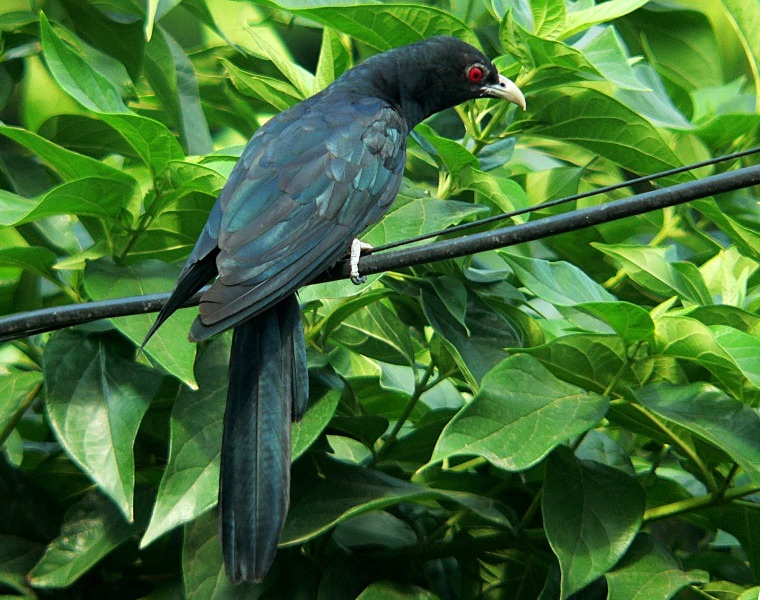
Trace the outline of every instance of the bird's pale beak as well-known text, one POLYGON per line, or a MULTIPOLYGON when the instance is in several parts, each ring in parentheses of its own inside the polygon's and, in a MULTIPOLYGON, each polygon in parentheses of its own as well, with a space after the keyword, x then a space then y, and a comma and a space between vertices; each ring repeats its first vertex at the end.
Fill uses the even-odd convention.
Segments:
POLYGON ((519 106, 524 110, 526 109, 526 100, 520 88, 514 82, 500 74, 497 83, 483 86, 482 90, 484 96, 505 99, 519 106))

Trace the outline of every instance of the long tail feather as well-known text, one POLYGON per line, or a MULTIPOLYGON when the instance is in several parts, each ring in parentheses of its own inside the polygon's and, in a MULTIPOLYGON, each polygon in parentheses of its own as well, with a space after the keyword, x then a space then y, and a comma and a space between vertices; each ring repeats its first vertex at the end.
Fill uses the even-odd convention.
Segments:
POLYGON ((219 251, 215 249, 193 265, 178 281, 167 302, 159 313, 154 323, 146 335, 138 351, 141 352, 151 337, 168 318, 206 284, 217 275, 216 257, 219 251))
POLYGON ((232 346, 227 404, 224 418, 219 501, 221 514, 220 521, 223 552, 228 576, 235 583, 245 580, 259 581, 265 576, 272 563, 288 509, 290 485, 290 433, 293 408, 301 413, 308 397, 307 369, 299 304, 294 294, 261 314, 235 328, 232 346))

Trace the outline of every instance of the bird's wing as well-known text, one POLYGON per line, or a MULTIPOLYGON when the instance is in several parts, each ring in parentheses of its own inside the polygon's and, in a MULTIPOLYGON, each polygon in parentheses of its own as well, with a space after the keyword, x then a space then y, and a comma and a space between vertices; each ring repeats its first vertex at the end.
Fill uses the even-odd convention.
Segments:
POLYGON ((332 264, 345 252, 352 239, 383 214, 395 196, 401 181, 405 158, 406 124, 394 109, 378 99, 328 102, 329 98, 317 97, 274 119, 254 136, 241 157, 210 216, 208 224, 189 262, 198 261, 218 248, 217 264, 219 276, 202 300, 199 317, 190 333, 194 339, 204 339, 257 314, 305 284, 332 264))

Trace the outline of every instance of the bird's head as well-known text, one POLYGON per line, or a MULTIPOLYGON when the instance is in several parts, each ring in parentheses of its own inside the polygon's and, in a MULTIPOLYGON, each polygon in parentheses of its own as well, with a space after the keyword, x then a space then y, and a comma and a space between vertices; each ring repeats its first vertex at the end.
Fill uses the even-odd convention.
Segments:
POLYGON ((438 36, 409 45, 390 50, 372 57, 347 74, 352 79, 358 77, 371 87, 376 95, 391 102, 407 120, 410 128, 432 114, 471 99, 486 97, 505 99, 525 109, 526 103, 522 92, 511 80, 499 74, 492 62, 479 50, 457 38, 438 36))

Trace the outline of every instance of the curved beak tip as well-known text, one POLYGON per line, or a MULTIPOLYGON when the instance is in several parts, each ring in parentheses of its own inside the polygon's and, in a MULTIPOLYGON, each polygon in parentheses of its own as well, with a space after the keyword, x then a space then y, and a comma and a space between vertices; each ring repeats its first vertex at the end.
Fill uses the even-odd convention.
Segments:
POLYGON ((526 110, 526 100, 520 88, 513 81, 499 74, 498 82, 492 85, 488 85, 483 88, 484 95, 491 97, 499 98, 507 100, 526 110))

